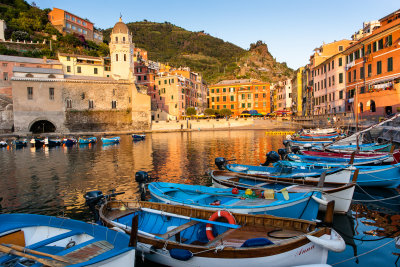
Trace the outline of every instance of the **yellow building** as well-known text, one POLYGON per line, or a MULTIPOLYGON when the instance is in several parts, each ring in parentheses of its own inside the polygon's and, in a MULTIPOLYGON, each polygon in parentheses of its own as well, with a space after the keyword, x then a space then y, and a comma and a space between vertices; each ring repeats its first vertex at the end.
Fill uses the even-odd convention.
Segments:
POLYGON ((69 54, 59 53, 58 56, 59 60, 63 67, 64 74, 69 75, 87 76, 102 77, 111 77, 111 67, 108 60, 106 58, 98 57, 85 56, 69 54))

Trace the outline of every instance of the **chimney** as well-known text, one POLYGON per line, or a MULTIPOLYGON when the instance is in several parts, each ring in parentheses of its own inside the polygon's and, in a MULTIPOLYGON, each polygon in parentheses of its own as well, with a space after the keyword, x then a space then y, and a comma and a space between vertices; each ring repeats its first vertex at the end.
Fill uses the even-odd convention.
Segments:
POLYGON ((45 63, 46 65, 47 61, 47 57, 45 56, 43 56, 43 63, 45 63))

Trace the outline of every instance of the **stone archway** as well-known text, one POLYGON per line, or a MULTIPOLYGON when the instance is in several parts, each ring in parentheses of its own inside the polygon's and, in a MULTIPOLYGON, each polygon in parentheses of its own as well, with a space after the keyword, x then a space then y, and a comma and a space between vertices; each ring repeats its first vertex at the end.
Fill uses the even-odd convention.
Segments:
POLYGON ((40 120, 36 121, 30 126, 29 131, 35 134, 36 133, 44 133, 55 132, 56 130, 56 126, 51 122, 47 120, 40 120))

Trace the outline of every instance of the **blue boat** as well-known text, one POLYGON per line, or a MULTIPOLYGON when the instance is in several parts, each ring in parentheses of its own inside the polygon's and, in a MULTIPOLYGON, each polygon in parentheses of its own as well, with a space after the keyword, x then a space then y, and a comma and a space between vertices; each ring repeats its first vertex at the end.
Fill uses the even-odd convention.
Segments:
POLYGON ((288 140, 291 144, 292 145, 301 146, 301 147, 307 144, 314 145, 330 144, 334 141, 333 140, 327 141, 318 141, 314 140, 306 141, 288 140))
POLYGON ((12 142, 15 147, 18 148, 26 147, 27 145, 27 140, 25 139, 21 140, 15 140, 12 142))
POLYGON ((356 151, 357 149, 360 151, 364 151, 389 152, 392 146, 391 144, 380 144, 375 143, 371 144, 362 144, 357 147, 357 145, 332 145, 324 147, 320 145, 316 146, 314 146, 311 148, 317 150, 330 151, 338 152, 347 151, 356 151))
POLYGON ((127 234, 111 230, 105 227, 65 218, 28 214, 0 214, 0 252, 5 253, 0 255, 0 266, 8 266, 12 262, 16 266, 110 266, 134 266, 135 256, 135 248, 130 246, 130 238, 127 234))
MULTIPOLYGON (((333 157, 321 157, 308 155, 294 154, 288 154, 287 159, 291 161, 303 162, 314 163, 328 163, 337 164, 341 165, 346 164, 349 162, 349 158, 333 157)), ((362 165, 369 165, 376 164, 374 165, 385 163, 391 163, 393 160, 393 156, 389 154, 385 155, 380 155, 375 157, 355 158, 354 157, 353 165, 359 166, 362 165)))
POLYGON ((31 146, 38 148, 45 146, 45 142, 44 139, 36 138, 32 138, 30 141, 31 146))
POLYGON ((248 189, 247 191, 238 190, 238 194, 232 193, 232 189, 215 188, 206 186, 181 184, 160 182, 152 182, 148 186, 153 201, 176 205, 183 205, 210 210, 228 210, 232 212, 247 214, 266 214, 283 217, 311 220, 315 219, 317 215, 319 207, 319 203, 313 198, 321 198, 321 193, 310 191, 299 193, 286 193, 288 192, 269 190, 265 195, 261 191, 257 194, 248 189))
POLYGON ((136 134, 132 134, 133 141, 139 141, 144 140, 146 136, 143 134, 142 135, 136 134))
POLYGON ((70 147, 74 145, 78 142, 76 138, 64 138, 62 142, 65 146, 70 147))
POLYGON ((89 137, 87 138, 79 138, 78 142, 80 143, 78 144, 92 144, 97 142, 97 138, 95 137, 89 137))
POLYGON ((51 139, 46 137, 44 140, 46 146, 50 147, 61 146, 62 142, 60 139, 51 139))
POLYGON ((119 143, 120 141, 120 137, 116 137, 108 138, 101 137, 102 143, 105 144, 119 143))
POLYGON ((334 139, 340 136, 337 134, 335 135, 311 135, 313 136, 309 135, 300 135, 299 138, 308 139, 334 139))
MULTIPOLYGON (((395 164, 385 165, 361 165, 356 167, 359 171, 357 181, 357 185, 364 186, 379 187, 394 188, 400 185, 400 163, 395 164)), ((283 161, 279 164, 290 164, 293 168, 306 169, 315 169, 319 168, 325 170, 342 164, 338 163, 306 162, 299 162, 283 161)))

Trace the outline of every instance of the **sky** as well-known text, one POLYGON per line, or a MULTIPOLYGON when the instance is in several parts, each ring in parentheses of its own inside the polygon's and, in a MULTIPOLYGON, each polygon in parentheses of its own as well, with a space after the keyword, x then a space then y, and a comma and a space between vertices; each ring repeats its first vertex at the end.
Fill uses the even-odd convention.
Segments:
POLYGON ((266 43, 271 54, 280 62, 286 62, 290 68, 296 69, 307 64, 314 49, 322 44, 344 39, 351 39, 351 35, 362 27, 363 22, 377 20, 399 9, 400 9, 400 0, 336 0, 332 1, 320 0, 201 0, 194 1, 184 0, 150 0, 144 1, 122 0, 35 0, 36 5, 41 8, 51 8, 55 7, 66 10, 80 17, 89 19, 96 27, 104 29, 111 28, 118 20, 121 13, 124 23, 147 20, 157 22, 168 22, 191 31, 203 31, 211 35, 232 43, 248 50, 251 43, 261 40, 266 43))

